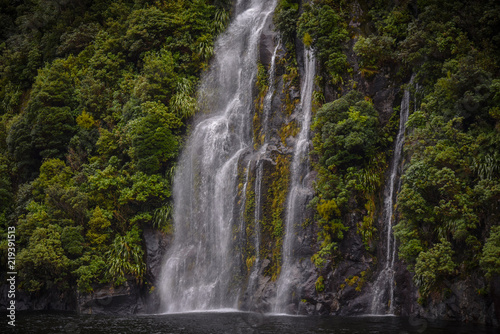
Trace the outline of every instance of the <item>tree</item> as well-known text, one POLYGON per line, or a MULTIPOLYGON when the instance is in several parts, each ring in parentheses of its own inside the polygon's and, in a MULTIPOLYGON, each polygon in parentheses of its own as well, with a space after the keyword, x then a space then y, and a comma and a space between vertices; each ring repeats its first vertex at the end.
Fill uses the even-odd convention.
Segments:
POLYGON ((49 288, 55 285, 64 283, 68 272, 70 262, 64 253, 61 241, 60 228, 54 225, 50 225, 44 228, 36 228, 29 240, 28 247, 21 250, 18 256, 19 270, 21 279, 24 281, 23 288, 29 291, 34 292, 38 291, 43 288, 49 288))
POLYGON ((148 174, 153 174, 161 171, 165 173, 166 162, 176 157, 178 149, 178 142, 176 137, 172 135, 171 130, 165 126, 158 115, 152 114, 148 114, 132 122, 130 131, 132 146, 132 150, 131 155, 136 164, 137 169, 148 174))
POLYGON ((435 244, 432 248, 425 252, 421 252, 417 258, 415 269, 415 275, 414 279, 419 289, 422 296, 426 297, 432 289, 436 288, 438 283, 448 275, 453 274, 456 267, 456 265, 453 261, 452 257, 454 253, 451 246, 451 243, 444 239, 441 239, 439 243, 435 244))
POLYGON ((377 147, 380 143, 380 136, 378 128, 378 115, 375 109, 371 103, 364 100, 360 92, 354 91, 350 91, 346 95, 331 103, 324 104, 317 114, 313 126, 318 132, 317 137, 315 139, 317 144, 315 149, 320 153, 320 163, 324 165, 326 169, 340 169, 345 170, 349 166, 361 166, 371 160, 375 153, 377 147))
POLYGON ((500 274, 500 226, 493 226, 490 231, 490 236, 486 241, 483 248, 482 252, 482 256, 480 262, 481 267, 486 274, 486 278, 490 279, 494 276, 500 274))
POLYGON ((98 205, 94 210, 91 218, 88 223, 88 229, 86 235, 89 242, 99 248, 109 239, 110 235, 109 235, 111 223, 108 218, 105 212, 104 213, 98 205))

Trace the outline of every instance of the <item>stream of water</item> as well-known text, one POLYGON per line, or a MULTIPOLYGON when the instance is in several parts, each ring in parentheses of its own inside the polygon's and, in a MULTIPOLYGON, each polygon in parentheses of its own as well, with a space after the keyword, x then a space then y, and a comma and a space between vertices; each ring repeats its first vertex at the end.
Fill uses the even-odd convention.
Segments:
POLYGON ((302 181, 304 177, 310 171, 310 166, 308 157, 310 148, 309 136, 311 120, 312 97, 314 82, 316 61, 312 53, 309 49, 305 49, 304 54, 305 69, 301 85, 300 122, 300 131, 295 144, 291 169, 290 188, 287 201, 287 206, 284 238, 282 255, 283 261, 281 269, 281 273, 277 282, 277 294, 274 312, 281 313, 286 313, 286 308, 290 301, 292 278, 299 276, 293 273, 295 260, 294 253, 295 228, 297 223, 301 223, 298 219, 300 212, 303 208, 298 207, 303 193, 308 193, 302 181))
MULTIPOLYGON (((392 230, 395 219, 394 215, 395 196, 400 186, 398 170, 400 166, 406 129, 406 122, 408 122, 410 102, 410 93, 407 88, 403 94, 400 111, 400 117, 399 128, 395 144, 393 156, 390 166, 390 173, 388 181, 386 184, 383 213, 383 222, 385 226, 386 249, 385 264, 373 286, 373 297, 371 307, 371 314, 394 314, 394 289, 395 283, 394 278, 395 272, 394 267, 397 247, 396 240, 392 230)), ((409 84, 411 85, 413 81, 413 75, 409 84)))
POLYGON ((218 38, 215 48, 215 56, 209 72, 203 77, 198 99, 201 113, 181 155, 173 186, 174 208, 174 241, 168 252, 166 261, 163 267, 160 285, 162 312, 175 312, 221 308, 233 308, 237 306, 239 287, 235 278, 241 263, 240 258, 233 255, 236 239, 233 235, 233 227, 239 211, 236 202, 238 194, 238 164, 242 155, 253 147, 251 133, 253 102, 252 93, 255 83, 257 71, 258 44, 261 32, 269 16, 273 13, 276 3, 268 0, 238 1, 235 6, 235 15, 226 32, 218 38))

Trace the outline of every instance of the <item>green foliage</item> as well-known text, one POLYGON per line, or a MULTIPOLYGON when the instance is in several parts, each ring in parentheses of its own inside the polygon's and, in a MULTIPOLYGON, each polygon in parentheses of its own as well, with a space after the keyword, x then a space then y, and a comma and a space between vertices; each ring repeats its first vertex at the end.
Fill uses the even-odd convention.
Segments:
POLYGON ((330 77, 334 84, 340 82, 342 75, 347 68, 347 57, 343 52, 342 45, 347 41, 349 36, 347 26, 337 8, 325 1, 316 1, 310 6, 305 6, 304 11, 298 21, 298 35, 304 40, 305 44, 312 47, 316 52, 318 58, 325 67, 326 72, 330 77))
POLYGON ((23 288, 31 292, 36 292, 43 288, 49 288, 57 284, 62 284, 68 273, 70 263, 64 252, 61 240, 60 228, 55 225, 50 225, 45 228, 37 228, 30 237, 28 247, 22 250, 18 255, 17 260, 19 267, 20 276, 24 281, 23 288))
POLYGON ((13 203, 12 181, 11 174, 12 168, 12 163, 8 157, 0 153, 0 215, 5 215, 10 209, 13 203))
POLYGON ((270 213, 263 216, 267 218, 264 222, 264 227, 272 237, 273 245, 272 250, 272 266, 269 273, 273 281, 277 279, 281 270, 281 263, 283 239, 284 235, 283 234, 286 202, 289 186, 289 179, 290 157, 282 154, 276 155, 276 166, 271 176, 273 181, 268 191, 268 195, 272 200, 270 213))
POLYGON ((328 260, 330 259, 333 253, 337 248, 337 244, 335 242, 331 242, 327 244, 323 243, 319 251, 312 256, 311 260, 315 265, 318 269, 323 269, 328 260))
POLYGON ((324 280, 323 276, 319 276, 316 282, 315 283, 315 288, 317 292, 321 292, 324 291, 325 287, 324 284, 324 280))
POLYGON ((84 110, 81 115, 79 115, 76 119, 77 125, 85 129, 90 129, 95 126, 95 122, 96 123, 93 117, 88 113, 84 110))
POLYGON ((67 226, 63 228, 61 235, 61 240, 62 246, 65 251, 69 256, 76 257, 81 256, 83 252, 84 248, 84 238, 82 234, 83 230, 82 226, 71 227, 73 226, 67 226))
POLYGON ((131 138, 132 148, 130 154, 132 158, 136 163, 136 168, 141 171, 151 175, 160 171, 165 171, 167 161, 176 157, 178 149, 178 142, 175 136, 172 135, 171 131, 162 121, 161 117, 156 114, 150 113, 129 123, 129 134, 131 138))
POLYGON ((493 12, 498 12, 500 6, 491 2, 478 5, 468 2, 449 1, 442 7, 435 0, 421 1, 418 17, 408 20, 403 18, 389 30, 379 28, 382 34, 394 37, 397 60, 415 68, 423 97, 421 103, 410 117, 408 125, 412 130, 406 141, 407 160, 397 204, 401 217, 394 229, 396 236, 400 241, 399 254, 418 274, 414 277, 424 297, 431 291, 437 290, 442 282, 453 276, 454 263, 461 263, 460 272, 465 276, 477 271, 480 265, 487 277, 495 274, 491 257, 495 252, 496 228, 489 223, 494 217, 500 189, 497 156, 499 137, 496 109, 499 103, 495 78, 498 74, 498 54, 491 44, 496 34, 486 37, 482 32, 491 30, 493 22, 488 19, 493 12), (467 21, 460 18, 459 12, 469 12, 467 21), (482 22, 488 26, 466 23, 473 22, 482 22), (402 28, 406 25, 406 33, 402 28))
POLYGON ((176 88, 177 76, 174 69, 174 59, 171 52, 165 49, 161 49, 159 52, 153 51, 146 53, 143 59, 144 64, 143 66, 142 75, 138 79, 135 90, 135 95, 144 101, 149 101, 151 100, 166 103, 170 100, 172 93, 176 88))
POLYGON ((421 252, 417 258, 415 268, 415 275, 414 279, 419 289, 421 296, 426 297, 432 289, 436 287, 442 279, 448 275, 453 274, 456 267, 456 264, 452 261, 453 251, 450 243, 444 239, 441 239, 441 241, 425 252, 421 252))
MULTIPOLYGON (((442 238, 453 240, 460 245, 464 243, 470 247, 469 252, 460 252, 465 258, 466 269, 471 270, 476 267, 480 250, 475 246, 477 233, 482 228, 483 220, 493 210, 493 203, 498 197, 499 185, 493 155, 488 152, 496 151, 498 134, 490 131, 488 127, 464 126, 464 118, 452 118, 448 120, 442 116, 444 108, 448 103, 453 104, 456 100, 456 94, 442 95, 443 79, 437 82, 433 93, 429 94, 422 105, 423 111, 413 114, 408 123, 417 127, 408 139, 411 144, 412 157, 404 173, 402 189, 398 197, 398 204, 402 217, 395 229, 396 236, 401 240, 399 255, 411 264, 415 262, 419 253, 427 249, 427 245, 438 242, 442 238), (439 107, 435 94, 440 96, 439 107)), ((458 83, 448 82, 448 91, 453 90, 458 83)), ((476 122, 481 122, 482 116, 478 116, 476 122)))
POLYGON ((106 262, 108 265, 108 273, 117 286, 126 281, 126 275, 132 275, 137 281, 142 281, 145 271, 146 266, 143 259, 144 253, 141 242, 140 231, 134 227, 123 236, 117 235, 114 240, 110 250, 106 254, 106 262))
POLYGON ((358 40, 354 46, 354 50, 357 55, 361 57, 361 66, 366 67, 372 67, 376 68, 385 62, 392 60, 392 47, 394 44, 394 40, 390 37, 386 36, 382 36, 366 37, 360 36, 358 40))
POLYGON ((40 70, 33 87, 31 98, 28 103, 26 113, 21 114, 11 129, 7 142, 10 152, 16 160, 21 171, 25 176, 30 177, 40 165, 43 158, 63 158, 67 150, 67 146, 76 129, 72 109, 75 105, 72 86, 73 82, 71 75, 71 59, 67 60, 58 60, 40 70))
POLYGON ((484 271, 486 273, 486 277, 490 279, 494 276, 500 274, 500 226, 493 226, 490 231, 490 236, 486 241, 483 248, 482 252, 482 256, 480 262, 481 267, 484 271))
POLYGON ((281 34, 284 43, 288 50, 292 51, 292 53, 295 49, 294 45, 297 32, 297 22, 299 11, 299 4, 297 0, 279 0, 273 19, 277 29, 281 34))
POLYGON ((356 285, 355 291, 360 292, 366 281, 366 276, 367 272, 366 271, 362 271, 360 274, 360 276, 352 276, 348 278, 345 279, 346 284, 350 286, 352 286, 356 285))
POLYGON ((82 257, 82 262, 87 263, 81 266, 73 272, 77 278, 77 286, 79 291, 89 293, 93 291, 92 285, 95 283, 104 283, 108 281, 104 278, 108 265, 101 256, 97 255, 91 257, 87 256, 82 257))
MULTIPOLYGON (((321 268, 331 256, 337 241, 342 240, 347 227, 342 223, 350 209, 348 205, 349 200, 353 198, 359 201, 366 201, 373 204, 373 196, 380 186, 383 173, 384 155, 377 152, 384 143, 378 123, 378 115, 372 104, 364 99, 358 91, 352 91, 331 103, 324 104, 317 112, 313 124, 313 128, 316 132, 313 142, 314 146, 314 153, 318 158, 318 163, 315 168, 320 172, 316 188, 318 194, 311 202, 318 212, 318 222, 321 228, 318 236, 321 243, 319 252, 313 257, 313 262, 321 268)), ((372 223, 375 210, 371 204, 362 223, 358 224, 358 231, 362 236, 365 246, 368 247, 374 236, 375 229, 372 223)))
POLYGON ((173 205, 170 203, 168 203, 161 207, 160 207, 153 211, 153 215, 152 220, 154 226, 166 233, 171 233, 173 228, 173 205))
POLYGON ((108 233, 111 223, 99 206, 96 206, 88 223, 88 227, 86 235, 88 241, 92 244, 98 246, 104 243, 109 237, 108 233))
POLYGON ((170 108, 179 118, 184 119, 188 118, 194 115, 197 107, 197 103, 194 97, 194 86, 193 82, 185 78, 181 78, 177 83, 176 93, 170 101, 170 108))
MULTIPOLYGON (((358 223, 357 228, 358 226, 357 232, 361 237, 366 249, 369 250, 372 245, 373 240, 376 238, 376 234, 377 230, 374 226, 376 208, 374 196, 369 196, 365 205, 366 213, 362 221, 358 223)), ((369 190, 373 195, 378 188, 369 188, 368 192, 369 190)))
POLYGON ((159 8, 153 6, 153 7, 135 10, 131 13, 125 25, 128 27, 122 42, 131 57, 136 57, 142 53, 159 47, 171 33, 174 30, 176 23, 168 12, 164 12, 159 8))
POLYGON ((55 285, 62 291, 77 284, 79 291, 91 292, 94 284, 134 278, 141 281, 144 274, 141 226, 152 225, 166 232, 171 230, 171 211, 170 200, 172 170, 190 119, 197 110, 195 92, 201 72, 206 69, 213 53, 214 38, 226 28, 232 4, 228 0, 214 1, 81 1, 76 3, 49 0, 25 2, 10 6, 0 14, 8 29, 1 32, 0 93, 0 233, 6 225, 15 226, 19 244, 20 265, 24 268, 19 287, 41 293, 55 285), (34 256, 40 251, 45 264, 34 256), (38 244, 42 234, 48 237, 38 244))
POLYGON ((321 152, 320 163, 328 169, 345 169, 349 166, 360 166, 371 160, 375 153, 377 146, 380 142, 380 136, 378 132, 378 116, 376 111, 372 104, 364 100, 362 94, 356 91, 351 91, 346 95, 339 99, 331 103, 325 104, 317 113, 313 127, 318 130, 318 137, 315 141, 319 144, 316 149, 321 152))

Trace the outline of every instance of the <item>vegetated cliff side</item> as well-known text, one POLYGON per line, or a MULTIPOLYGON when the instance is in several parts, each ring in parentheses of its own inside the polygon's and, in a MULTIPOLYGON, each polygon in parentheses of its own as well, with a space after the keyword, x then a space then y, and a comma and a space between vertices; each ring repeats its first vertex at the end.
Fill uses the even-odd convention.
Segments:
POLYGON ((499 10, 498 4, 451 1, 442 6, 436 1, 402 1, 395 3, 379 1, 344 1, 337 3, 326 1, 280 1, 275 18, 276 26, 285 38, 296 42, 288 44, 287 53, 302 44, 312 47, 320 62, 316 93, 318 108, 313 129, 315 134, 313 159, 318 175, 315 181, 316 196, 310 204, 315 211, 313 232, 318 234, 312 260, 318 268, 301 294, 300 301, 291 307, 307 313, 338 314, 371 314, 374 281, 385 264, 386 223, 382 219, 384 192, 398 126, 404 88, 410 91, 410 112, 401 171, 401 184, 395 205, 395 225, 393 229, 398 243, 398 256, 395 265, 394 300, 386 296, 385 301, 397 314, 498 324, 498 281, 500 268, 495 258, 499 253, 498 222, 499 179, 498 160, 498 51, 499 21, 493 18, 499 10), (416 78, 409 84, 412 73, 416 78))
MULTIPOLYGON (((384 297, 396 314, 497 324, 500 313, 500 229, 498 222, 500 191, 499 149, 500 91, 499 69, 500 7, 497 1, 379 1, 279 0, 273 21, 262 34, 253 126, 255 148, 239 164, 241 190, 237 201, 243 201, 247 238, 240 248, 242 290, 241 309, 272 311, 276 294, 276 281, 281 271, 286 204, 293 147, 299 130, 296 108, 300 100, 300 84, 304 71, 303 47, 312 48, 318 60, 313 107, 311 172, 303 177, 310 190, 302 197, 303 216, 295 228, 294 290, 286 311, 291 313, 351 315, 371 313, 374 281, 385 263, 385 227, 381 213, 404 89, 411 91, 410 110, 395 213, 394 231, 399 245, 395 266, 394 299, 384 297), (268 82, 271 59, 278 42, 274 29, 279 35, 274 82, 268 82), (273 88, 270 117, 263 117, 264 99, 273 88), (257 254, 254 232, 258 223, 262 231, 257 254), (257 280, 251 281, 258 256, 257 280)), ((54 7, 11 3, 1 12, 6 24, 1 36, 2 72, 0 98, 0 232, 6 236, 7 226, 16 226, 20 309, 78 309, 82 312, 152 312, 156 303, 155 286, 171 227, 170 178, 195 106, 194 91, 201 71, 208 66, 215 37, 228 23, 231 1, 166 2, 80 2, 76 5, 54 0, 54 7)), ((7 247, 5 241, 0 248, 5 256, 7 247)))
MULTIPOLYGON (((214 40, 224 30, 229 20, 232 1, 219 0, 195 1, 83 1, 50 0, 46 1, 5 1, 1 3, 0 64, 0 248, 3 283, 7 271, 17 271, 17 309, 76 309, 80 300, 80 309, 94 311, 110 309, 110 301, 122 301, 124 311, 138 312, 139 291, 146 295, 153 290, 154 274, 160 261, 155 251, 166 247, 157 234, 162 233, 167 240, 172 228, 171 184, 177 158, 196 107, 195 91, 201 75, 212 56, 214 40), (7 236, 8 227, 15 228, 16 261, 14 269, 7 270, 8 249, 7 236)), ((0 304, 7 305, 7 293, 1 293, 0 304)))

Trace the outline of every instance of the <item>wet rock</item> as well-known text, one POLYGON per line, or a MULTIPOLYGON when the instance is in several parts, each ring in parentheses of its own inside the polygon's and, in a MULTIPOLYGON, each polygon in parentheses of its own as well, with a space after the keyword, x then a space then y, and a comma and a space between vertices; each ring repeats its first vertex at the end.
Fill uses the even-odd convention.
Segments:
MULTIPOLYGON (((71 291, 66 291, 62 292, 54 288, 38 294, 31 294, 18 288, 15 294, 16 306, 16 310, 21 311, 74 311, 76 306, 76 295, 71 291)), ((9 286, 5 284, 0 286, 0 307, 5 310, 11 301, 8 297, 9 286)))
POLYGON ((290 147, 294 147, 296 142, 296 139, 294 137, 290 136, 285 139, 285 141, 287 146, 290 147))
POLYGON ((146 276, 150 282, 156 282, 160 275, 163 262, 163 258, 168 245, 170 242, 170 236, 167 236, 158 230, 157 229, 145 228, 143 231, 143 236, 146 247, 146 261, 147 267, 146 276))
POLYGON ((77 298, 78 302, 77 311, 82 314, 134 314, 139 313, 144 310, 144 305, 140 296, 140 291, 138 286, 134 282, 128 281, 121 286, 115 287, 111 284, 101 285, 100 287, 96 287, 92 293, 88 294, 78 294, 77 298))
POLYGON ((155 312, 158 308, 160 304, 160 298, 158 289, 155 289, 160 278, 163 261, 166 250, 171 241, 171 235, 166 235, 158 230, 150 228, 144 228, 143 233, 143 237, 146 248, 145 257, 146 255, 146 281, 147 279, 149 289, 144 293, 142 295, 144 302, 146 312, 155 312))
POLYGON ((498 324, 498 318, 492 317, 491 311, 492 307, 494 308, 492 301, 478 293, 478 290, 485 288, 486 284, 483 277, 470 276, 463 280, 459 280, 449 283, 448 287, 439 293, 431 294, 424 306, 418 306, 417 312, 421 317, 433 319, 454 320, 464 322, 471 322, 492 325, 498 324))
POLYGON ((500 276, 496 275, 492 280, 491 285, 492 307, 492 314, 490 311, 490 314, 494 315, 494 317, 490 317, 496 322, 497 327, 500 323, 500 276))
POLYGON ((265 24, 261 33, 259 47, 259 61, 267 67, 270 66, 275 47, 275 42, 276 34, 272 20, 272 16, 269 16, 265 24))
POLYGON ((321 303, 317 303, 315 308, 315 312, 319 314, 321 314, 325 313, 325 308, 323 304, 321 303))

